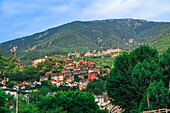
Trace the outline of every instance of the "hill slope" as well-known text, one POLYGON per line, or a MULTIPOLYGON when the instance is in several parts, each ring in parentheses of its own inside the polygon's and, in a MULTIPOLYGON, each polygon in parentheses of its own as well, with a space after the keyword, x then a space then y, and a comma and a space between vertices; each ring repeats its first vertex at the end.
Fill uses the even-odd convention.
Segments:
POLYGON ((135 47, 139 46, 141 44, 151 43, 157 40, 162 39, 161 35, 166 32, 170 33, 169 32, 170 28, 170 22, 151 22, 143 20, 125 19, 109 19, 111 20, 89 21, 84 22, 78 21, 76 21, 71 23, 65 24, 61 26, 49 29, 40 33, 37 33, 30 36, 25 37, 10 41, 0 44, 0 49, 2 49, 8 51, 18 52, 19 58, 21 59, 25 54, 25 52, 27 52, 26 54, 31 54, 35 52, 36 52, 38 56, 50 55, 75 51, 75 50, 79 52, 88 50, 92 50, 96 49, 99 50, 103 50, 111 48, 125 48, 132 49, 135 47))
POLYGON ((167 30, 167 31, 161 34, 159 40, 157 40, 150 44, 151 47, 154 47, 161 53, 165 52, 170 46, 170 29, 167 30))

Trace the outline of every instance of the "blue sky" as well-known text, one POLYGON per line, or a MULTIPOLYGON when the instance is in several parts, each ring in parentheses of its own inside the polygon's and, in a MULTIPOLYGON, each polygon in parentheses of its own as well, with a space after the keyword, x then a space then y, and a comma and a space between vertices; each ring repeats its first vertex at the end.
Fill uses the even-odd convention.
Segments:
POLYGON ((10 40, 33 34, 39 32, 43 31, 49 28, 55 27, 66 23, 78 20, 85 21, 96 20, 109 19, 130 18, 139 19, 143 19, 151 21, 157 21, 170 22, 170 0, 0 0, 0 43, 10 40))

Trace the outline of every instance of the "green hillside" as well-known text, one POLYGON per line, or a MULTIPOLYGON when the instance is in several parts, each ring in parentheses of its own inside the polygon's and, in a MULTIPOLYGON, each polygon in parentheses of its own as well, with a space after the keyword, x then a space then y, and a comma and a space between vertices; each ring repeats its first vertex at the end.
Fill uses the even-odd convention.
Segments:
POLYGON ((9 51, 7 51, 0 49, 0 56, 11 57, 9 56, 14 56, 14 53, 13 53, 9 51))
POLYGON ((111 48, 133 49, 141 44, 151 43, 158 40, 162 39, 161 35, 166 32, 170 33, 169 32, 170 26, 170 22, 152 22, 143 20, 127 19, 111 19, 109 20, 86 21, 85 22, 79 21, 72 22, 61 26, 49 29, 40 33, 37 33, 30 36, 20 38, 0 44, 0 49, 4 49, 2 50, 17 52, 17 56, 20 60, 24 60, 24 61, 28 58, 34 59, 38 57, 41 57, 46 55, 51 56, 58 54, 64 54, 68 52, 72 52, 74 51, 81 52, 89 50, 105 50, 111 48))
POLYGON ((151 46, 154 47, 161 53, 165 52, 168 48, 169 46, 170 48, 170 36, 159 40, 152 43, 151 46))
POLYGON ((168 30, 161 34, 159 38, 159 40, 157 40, 150 44, 151 47, 154 47, 161 53, 165 52, 168 48, 169 46, 170 48, 170 29, 168 29, 168 30))

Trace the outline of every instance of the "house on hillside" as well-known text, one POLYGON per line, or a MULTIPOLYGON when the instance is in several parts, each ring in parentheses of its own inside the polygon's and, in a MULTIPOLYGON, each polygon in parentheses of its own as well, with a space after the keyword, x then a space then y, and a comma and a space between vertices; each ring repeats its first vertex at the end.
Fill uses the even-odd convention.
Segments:
POLYGON ((52 84, 53 85, 57 85, 57 81, 53 79, 51 80, 50 80, 52 84))
POLYGON ((89 56, 87 57, 94 56, 92 55, 94 54, 89 51, 88 51, 83 55, 85 56, 89 56))
POLYGON ((84 59, 80 59, 80 61, 77 65, 77 68, 85 69, 90 70, 94 68, 95 66, 96 68, 96 62, 90 60, 84 59))
POLYGON ((70 56, 66 58, 66 61, 63 66, 65 69, 75 69, 76 68, 76 64, 73 63, 73 58, 70 56))
POLYGON ((85 89, 87 86, 87 84, 91 81, 88 79, 82 79, 84 80, 80 80, 79 83, 79 90, 85 89))
POLYGON ((93 72, 89 72, 91 73, 88 73, 88 79, 90 79, 92 81, 97 78, 97 73, 93 72))
POLYGON ((46 80, 48 80, 48 76, 50 75, 46 75, 42 77, 41 76, 39 81, 41 81, 39 82, 46 80))
POLYGON ((111 57, 119 56, 120 53, 113 53, 111 57))
POLYGON ((45 58, 36 59, 32 61, 32 65, 36 66, 38 63, 43 62, 47 59, 47 56, 45 56, 45 58))
POLYGON ((98 105, 99 105, 100 109, 106 109, 104 108, 109 109, 109 107, 110 101, 104 102, 104 98, 103 95, 94 95, 95 99, 95 103, 96 101, 98 105))
POLYGON ((69 73, 63 73, 65 78, 66 82, 72 82, 74 79, 73 73, 71 72, 67 72, 69 73))
POLYGON ((119 49, 109 49, 105 52, 108 53, 106 54, 114 52, 119 52, 123 50, 119 49))
POLYGON ((78 77, 84 79, 84 75, 87 75, 88 74, 88 70, 84 69, 76 69, 73 71, 73 75, 78 77))
POLYGON ((72 55, 73 56, 80 57, 80 53, 77 53, 75 50, 75 53, 71 53, 67 55, 69 56, 72 55))

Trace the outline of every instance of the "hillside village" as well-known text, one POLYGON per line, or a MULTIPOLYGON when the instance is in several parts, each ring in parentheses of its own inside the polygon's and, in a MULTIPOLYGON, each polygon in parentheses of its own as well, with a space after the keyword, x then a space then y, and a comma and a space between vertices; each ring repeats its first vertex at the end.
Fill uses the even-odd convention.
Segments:
MULTIPOLYGON (((110 68, 107 68, 107 72, 101 74, 102 71, 100 67, 96 65, 96 62, 83 58, 78 62, 74 61, 72 57, 70 56, 73 56, 80 57, 80 53, 74 52, 76 53, 70 53, 66 59, 66 61, 62 64, 63 70, 62 68, 61 73, 53 73, 52 70, 49 72, 47 72, 45 76, 40 77, 39 81, 48 80, 50 76, 50 78, 53 85, 57 85, 58 86, 63 85, 66 83, 70 86, 79 86, 79 88, 80 90, 85 89, 89 81, 93 81, 93 79, 97 79, 98 74, 99 75, 103 76, 109 73, 110 72, 110 68), (82 80, 79 81, 79 83, 75 81, 74 80, 75 77, 82 79, 82 80), (83 76, 88 75, 88 78, 86 79, 83 78, 85 77, 83 76)), ((102 52, 94 50, 92 53, 89 51, 88 51, 83 55, 87 57, 96 56, 102 56, 107 54, 111 54, 112 56, 110 57, 114 57, 120 54, 118 53, 123 50, 120 49, 109 49, 106 51, 102 51, 102 52)), ((44 57, 46 58, 37 59, 32 62, 33 63, 32 65, 36 66, 38 63, 43 62, 47 59, 47 56, 44 57)))
POLYGON ((80 62, 74 62, 72 57, 68 57, 67 56, 66 61, 63 65, 62 73, 53 73, 51 72, 46 74, 45 76, 41 77, 40 78, 40 82, 44 80, 48 80, 49 76, 51 77, 51 81, 53 85, 58 85, 56 86, 65 85, 63 84, 67 83, 71 86, 79 86, 79 89, 86 88, 83 86, 79 85, 83 81, 80 81, 80 83, 74 81, 74 77, 78 77, 79 78, 84 79, 84 76, 87 75, 88 75, 88 79, 92 81, 93 81, 93 79, 97 78, 97 75, 99 75, 101 70, 100 71, 100 67, 96 66, 96 63, 93 61, 92 61, 85 59, 81 59, 80 62))
MULTIPOLYGON (((115 49, 110 49, 104 52, 105 51, 100 52, 95 50, 91 52, 87 51, 83 56, 77 52, 70 54, 66 57, 60 58, 53 57, 49 57, 45 56, 44 58, 36 59, 32 61, 32 65, 28 66, 22 65, 19 60, 15 57, 11 58, 6 58, 0 55, 1 61, 3 64, 0 71, 1 78, 4 77, 4 80, 1 79, 4 87, 1 87, 5 92, 10 94, 17 98, 17 93, 22 93, 27 99, 27 95, 31 95, 34 91, 35 93, 44 87, 48 90, 46 96, 55 95, 56 92, 61 91, 71 91, 75 92, 77 91, 87 93, 91 93, 91 94, 97 103, 100 109, 112 111, 117 112, 124 111, 125 109, 112 103, 109 99, 109 94, 103 86, 108 83, 105 81, 110 81, 111 85, 113 83, 111 79, 107 79, 113 74, 113 70, 119 77, 119 73, 123 71, 119 69, 121 63, 127 64, 124 66, 125 70, 128 63, 130 61, 126 59, 127 63, 121 60, 124 59, 123 55, 133 55, 139 52, 143 54, 143 50, 147 51, 146 54, 148 54, 148 50, 154 54, 158 55, 158 51, 157 53, 152 47, 151 49, 148 45, 144 45, 136 49, 131 52, 121 52, 124 50, 119 49, 113 50, 115 49), (107 64, 104 69, 97 65, 94 59, 104 60, 108 60, 107 57, 112 58, 115 56, 119 56, 110 60, 120 60, 118 61, 113 61, 118 65, 114 67, 110 73, 111 68, 107 64), (14 83, 11 87, 9 83, 14 83), (120 72, 116 71, 119 70, 120 72)), ((135 69, 133 72, 137 78, 135 78, 135 82, 132 83, 136 85, 136 81, 140 81, 137 76, 144 76, 142 75, 138 75, 138 71, 137 73, 135 69)), ((166 84, 166 88, 170 83, 162 75, 162 80, 164 80, 166 84)), ((126 57, 124 58, 140 58, 142 55, 136 54, 140 56, 126 57)), ((117 84, 113 84, 116 86, 108 85, 112 88, 117 88, 117 84)), ((166 56, 162 56, 165 60, 166 60, 166 56)), ((147 63, 148 65, 150 64, 145 61, 142 62, 147 63)), ((144 79, 143 83, 147 83, 144 79)), ((157 65, 156 69, 160 68, 157 65)), ((152 57, 156 59, 158 57, 152 57)), ((146 77, 148 75, 144 73, 146 77)), ((140 87, 144 87, 141 84, 140 87)), ((126 86, 124 90, 127 90, 126 86)), ((168 77, 168 72, 166 76, 168 77)), ((44 93, 41 92, 40 95, 44 93)), ((117 79, 114 80, 117 82, 117 79)), ((159 59, 160 61, 163 59, 159 59)), ((136 67, 140 69, 140 67, 136 67)), ((118 84, 120 83, 118 80, 118 84)), ((134 67, 129 67, 132 68, 134 67)), ((124 73, 123 76, 124 78, 124 73)), ((133 75, 132 78, 133 80, 133 75)))
MULTIPOLYGON (((54 72, 54 70, 53 69, 45 73, 45 75, 40 77, 38 81, 31 82, 25 81, 21 84, 18 86, 20 87, 16 86, 13 87, 14 89, 12 90, 8 88, 5 88, 4 91, 9 92, 16 95, 14 92, 16 91, 15 89, 17 87, 22 90, 20 91, 20 92, 24 94, 26 94, 30 92, 29 89, 27 93, 27 91, 22 91, 23 90, 26 89, 27 86, 35 87, 37 85, 41 85, 41 82, 46 80, 50 80, 52 84, 52 86, 56 86, 58 87, 63 86, 76 87, 80 90, 85 90, 89 82, 93 81, 94 79, 98 79, 99 76, 103 76, 107 75, 110 71, 110 68, 107 68, 107 72, 103 72, 99 65, 98 67, 96 63, 96 62, 85 58, 81 58, 79 61, 75 61, 72 56, 77 56, 75 57, 79 58, 81 57, 80 53, 75 52, 75 53, 68 54, 68 56, 64 62, 56 62, 56 64, 52 67, 55 67, 60 66, 61 70, 58 72, 54 72)), ((88 51, 82 56, 89 57, 96 56, 100 56, 104 57, 103 55, 111 54, 111 58, 112 57, 119 55, 119 52, 123 50, 120 49, 109 49, 106 51, 102 51, 102 52, 94 50, 93 52, 88 51)), ((95 100, 98 104, 101 110, 102 109, 106 109, 104 108, 110 109, 113 107, 108 100, 108 98, 106 95, 106 93, 103 93, 103 95, 94 95, 95 99, 95 100)), ((46 62, 46 61, 48 58, 46 55, 44 58, 36 59, 32 61, 32 66, 36 67, 40 64, 38 63, 46 62)), ((3 81, 4 85, 8 82, 6 78, 5 77, 3 81)))

